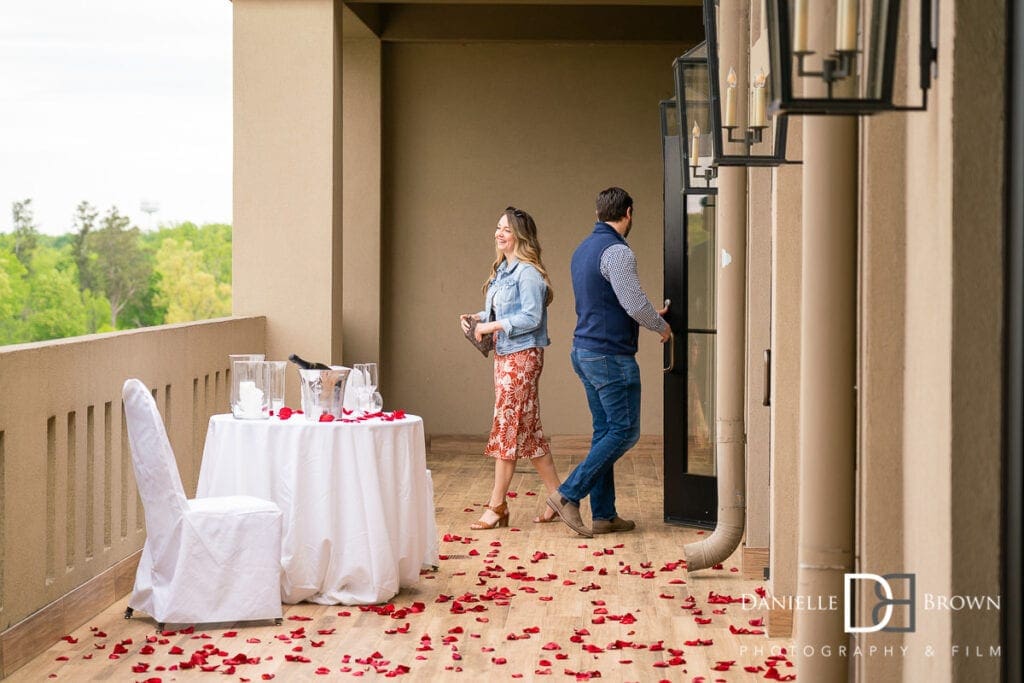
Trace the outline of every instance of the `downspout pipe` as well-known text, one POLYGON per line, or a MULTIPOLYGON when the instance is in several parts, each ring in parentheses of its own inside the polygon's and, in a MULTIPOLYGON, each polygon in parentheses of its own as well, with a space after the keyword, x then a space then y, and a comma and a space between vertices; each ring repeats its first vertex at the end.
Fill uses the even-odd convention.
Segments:
MULTIPOLYGON (((746 256, 747 170, 742 167, 720 167, 717 212, 718 241, 716 310, 717 314, 716 357, 716 464, 718 507, 716 526, 712 534, 703 540, 683 546, 688 572, 707 569, 726 560, 738 547, 745 529, 745 383, 746 256)), ((748 1, 720 0, 721 64, 732 64, 744 73, 737 73, 741 83, 747 82, 749 30, 748 1)), ((741 108, 746 106, 745 98, 739 98, 741 108)), ((740 111, 740 120, 744 120, 745 113, 740 111)))
MULTIPOLYGON (((844 575, 853 570, 855 544, 857 297, 858 189, 858 119, 850 116, 808 116, 803 121, 802 265, 798 556, 797 594, 813 605, 844 594, 844 575)), ((796 610, 793 617, 796 657, 801 680, 838 682, 848 680, 850 660, 843 657, 824 657, 819 654, 849 646, 850 636, 845 631, 842 611, 796 610), (818 656, 801 656, 805 652, 815 652, 818 656)), ((833 42, 833 22, 821 21, 811 27, 811 49, 821 50, 833 42)))

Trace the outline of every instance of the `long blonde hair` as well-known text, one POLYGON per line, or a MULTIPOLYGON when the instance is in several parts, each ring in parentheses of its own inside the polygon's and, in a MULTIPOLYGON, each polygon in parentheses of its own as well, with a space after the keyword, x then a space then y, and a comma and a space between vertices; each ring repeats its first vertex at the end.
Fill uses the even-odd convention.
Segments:
MULTIPOLYGON (((503 212, 516 239, 515 254, 518 260, 534 266, 542 276, 547 288, 545 299, 545 306, 551 305, 554 297, 553 288, 548 274, 541 258, 541 248, 537 235, 537 228, 533 218, 525 211, 510 206, 503 212)), ((482 291, 486 294, 488 287, 495 277, 498 268, 506 256, 496 247, 496 258, 491 267, 489 276, 483 284, 482 291)))

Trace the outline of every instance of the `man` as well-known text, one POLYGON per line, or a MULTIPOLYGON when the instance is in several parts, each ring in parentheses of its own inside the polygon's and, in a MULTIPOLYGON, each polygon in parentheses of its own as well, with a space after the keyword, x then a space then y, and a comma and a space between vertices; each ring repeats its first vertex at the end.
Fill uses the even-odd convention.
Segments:
POLYGON ((657 333, 663 343, 670 338, 670 328, 662 317, 667 311, 667 306, 659 311, 649 301, 638 280, 635 256, 625 240, 632 228, 633 200, 622 188, 610 187, 597 196, 597 222, 593 231, 578 247, 572 256, 571 269, 577 318, 571 355, 573 368, 583 383, 593 422, 593 436, 589 453, 564 480, 557 492, 548 497, 547 503, 571 529, 584 536, 635 529, 635 522, 620 518, 616 513, 613 466, 639 439, 641 385, 636 356, 640 324, 657 333), (585 527, 580 514, 579 502, 590 494, 593 529, 585 527))

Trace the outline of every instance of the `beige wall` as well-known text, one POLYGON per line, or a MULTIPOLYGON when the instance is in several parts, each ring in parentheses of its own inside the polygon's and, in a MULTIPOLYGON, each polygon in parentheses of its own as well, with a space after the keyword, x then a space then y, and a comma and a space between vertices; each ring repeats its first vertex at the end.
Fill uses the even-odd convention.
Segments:
MULTIPOLYGON (((865 121, 862 128, 862 154, 861 177, 863 197, 861 241, 858 406, 860 414, 858 460, 857 571, 881 574, 905 571, 902 534, 893 532, 903 529, 903 462, 902 453, 904 424, 903 397, 904 337, 907 241, 906 224, 907 198, 902 186, 907 171, 905 142, 908 122, 907 116, 876 116, 865 121)), ((901 681, 902 659, 887 662, 874 657, 857 662, 864 680, 901 681)), ((901 633, 879 633, 861 637, 862 644, 897 647, 904 641, 901 633)), ((868 594, 861 596, 861 614, 869 614, 875 603, 868 594)))
POLYGON ((769 501, 768 490, 770 457, 770 409, 763 405, 765 389, 763 352, 771 346, 771 238, 772 170, 765 168, 755 168, 748 171, 748 186, 746 308, 746 341, 745 399, 746 405, 747 525, 745 545, 754 548, 767 548, 769 544, 769 501))
MULTIPOLYGON (((863 120, 861 130, 861 175, 862 203, 859 280, 858 405, 859 416, 858 447, 857 544, 856 571, 882 574, 905 571, 902 533, 892 533, 903 528, 903 441, 904 423, 903 400, 904 336, 907 248, 907 195, 903 184, 907 174, 906 135, 914 117, 905 116, 873 116, 863 120)), ((863 658, 854 662, 861 681, 901 681, 905 658, 863 658)), ((856 641, 863 647, 899 647, 904 644, 903 633, 860 634, 856 641)), ((869 615, 875 604, 872 591, 861 591, 858 607, 860 615, 869 615)), ((898 88, 906 90, 907 64, 899 62, 896 75, 898 88)), ((907 8, 903 8, 905 27, 907 8)))
MULTIPOLYGON (((383 296, 382 380, 386 403, 423 415, 429 433, 481 433, 489 430, 493 404, 491 361, 482 359, 462 338, 457 315, 482 308, 481 285, 494 258, 493 228, 501 211, 510 203, 534 215, 556 295, 549 312, 550 345, 541 386, 544 427, 550 433, 587 433, 591 426, 582 389, 567 360, 575 318, 568 265, 573 248, 592 230, 596 192, 612 184, 626 188, 636 200, 636 221, 629 241, 637 254, 642 285, 656 303, 662 293, 662 162, 658 101, 672 95, 671 60, 683 50, 673 45, 461 43, 385 43, 384 47, 383 296)), ((655 334, 643 331, 639 356, 644 386, 642 431, 654 435, 662 432, 661 347, 655 334)))
MULTIPOLYGON (((233 312, 237 315, 267 315, 268 356, 283 359, 290 353, 325 362, 341 361, 342 298, 341 175, 341 76, 334 0, 236 0, 233 4, 234 84, 234 189, 233 312)), ((298 401, 297 374, 288 372, 291 404, 298 401)))
MULTIPOLYGON (((798 528, 797 493, 799 486, 800 334, 801 315, 799 303, 801 298, 802 226, 801 217, 802 171, 800 166, 782 166, 773 172, 771 300, 772 402, 770 414, 770 577, 772 593, 779 596, 794 595, 796 591, 796 565, 798 528)), ((802 147, 801 127, 798 119, 791 121, 788 144, 792 156, 797 158, 802 147)))
MULTIPOLYGON (((952 141, 949 165, 952 169, 952 213, 949 218, 952 253, 951 434, 950 457, 952 535, 950 541, 952 563, 951 586, 955 594, 998 594, 1001 568, 1001 520, 1003 511, 1001 454, 1003 329, 1004 227, 1004 82, 1000 79, 995 86, 987 81, 1004 57, 1006 2, 999 0, 971 3, 957 2, 952 31, 960 44, 973 47, 955 52, 952 141), (978 121, 988 122, 976 135, 978 121), (963 493, 972 491, 985 492, 975 497, 963 493)), ((996 644, 1000 636, 998 615, 992 612, 954 613, 952 621, 952 643, 996 644)), ((986 661, 967 661, 956 657, 952 668, 957 680, 992 678, 998 674, 1000 663, 991 657, 986 661)))
MULTIPOLYGON (((1003 82, 992 73, 1003 64, 1005 2, 943 3, 940 31, 944 41, 938 78, 928 113, 912 120, 907 137, 908 170, 906 336, 904 391, 904 556, 908 571, 917 571, 920 592, 997 595, 999 590, 1000 444, 1002 222, 1003 82)), ((918 631, 907 639, 913 646, 926 643, 991 645, 999 642, 998 614, 990 612, 932 613, 919 621, 918 631)), ((998 659, 960 657, 935 660, 915 659, 907 663, 905 679, 995 680, 999 673, 998 659)))
POLYGON ((381 305, 381 42, 347 9, 343 11, 344 37, 342 44, 342 109, 343 113, 342 180, 343 249, 342 274, 343 291, 351 294, 342 298, 344 352, 339 361, 349 366, 358 362, 374 362, 380 360, 381 305))

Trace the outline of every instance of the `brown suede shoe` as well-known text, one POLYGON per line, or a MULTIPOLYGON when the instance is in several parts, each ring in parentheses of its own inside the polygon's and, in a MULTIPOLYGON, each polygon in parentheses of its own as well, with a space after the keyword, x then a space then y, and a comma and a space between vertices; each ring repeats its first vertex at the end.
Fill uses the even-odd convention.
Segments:
POLYGON ((594 535, 583 523, 578 505, 555 493, 547 497, 547 504, 556 512, 563 522, 579 534, 590 539, 594 535))
POLYGON ((616 516, 610 520, 605 520, 597 519, 593 521, 593 534, 602 534, 616 532, 626 532, 635 529, 636 525, 634 521, 630 520, 626 520, 616 516))

